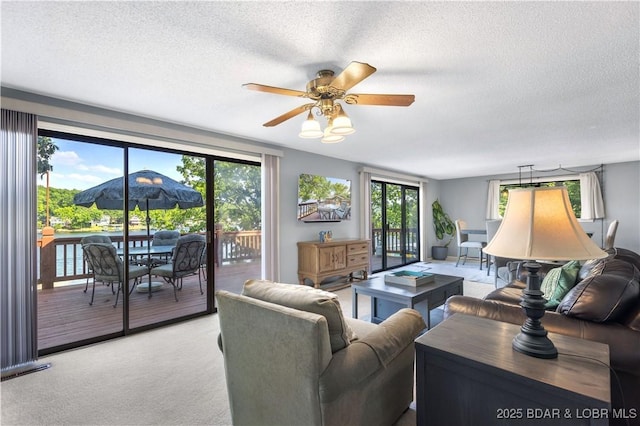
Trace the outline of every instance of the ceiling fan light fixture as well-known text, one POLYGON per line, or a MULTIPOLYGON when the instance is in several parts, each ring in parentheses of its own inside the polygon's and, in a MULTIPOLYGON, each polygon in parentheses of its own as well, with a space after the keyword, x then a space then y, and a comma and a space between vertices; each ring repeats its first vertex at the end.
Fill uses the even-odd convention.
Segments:
POLYGON ((308 117, 303 123, 301 128, 301 132, 299 133, 299 137, 304 138, 318 138, 323 136, 324 134, 321 129, 320 123, 316 120, 314 118, 311 111, 309 111, 308 117))
POLYGON ((253 83, 242 84, 245 88, 257 91, 309 99, 314 102, 301 105, 263 124, 264 127, 274 127, 307 111, 309 116, 302 126, 299 137, 304 138, 322 138, 323 143, 334 143, 344 141, 344 136, 352 134, 355 130, 349 118, 338 101, 351 105, 374 105, 407 107, 415 101, 415 95, 391 94, 362 94, 348 93, 350 89, 375 72, 376 68, 366 63, 353 61, 335 77, 334 71, 324 69, 319 71, 317 77, 308 83, 305 91, 282 88, 253 83), (314 108, 318 108, 317 115, 321 115, 329 120, 328 128, 323 133, 321 126, 314 118, 311 112, 314 108))
POLYGON ((332 130, 332 119, 331 121, 330 119, 329 124, 325 129, 324 134, 324 136, 321 140, 322 143, 326 143, 329 144, 342 142, 345 139, 343 135, 340 135, 332 133, 331 128, 332 130))
POLYGON ((331 128, 331 133, 338 135, 348 135, 352 134, 356 131, 352 126, 351 120, 347 115, 342 108, 339 108, 339 112, 333 120, 333 125, 331 128))

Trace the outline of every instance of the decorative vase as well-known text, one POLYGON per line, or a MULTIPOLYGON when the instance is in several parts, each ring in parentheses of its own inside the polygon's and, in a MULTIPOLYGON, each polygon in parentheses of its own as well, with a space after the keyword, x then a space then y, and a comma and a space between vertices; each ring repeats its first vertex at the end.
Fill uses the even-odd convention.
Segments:
POLYGON ((437 260, 446 260, 446 259, 448 255, 448 247, 442 246, 432 246, 432 259, 437 260))

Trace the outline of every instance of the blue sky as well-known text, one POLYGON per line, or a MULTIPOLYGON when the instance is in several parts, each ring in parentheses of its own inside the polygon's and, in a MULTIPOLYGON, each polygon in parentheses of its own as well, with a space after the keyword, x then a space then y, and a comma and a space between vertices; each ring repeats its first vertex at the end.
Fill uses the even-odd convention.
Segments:
MULTIPOLYGON (((120 148, 72 141, 55 138, 51 139, 59 148, 50 160, 53 169, 50 175, 50 186, 56 188, 84 190, 111 179, 122 176, 124 172, 123 154, 124 150, 120 148)), ((181 155, 140 149, 129 149, 129 173, 145 169, 150 169, 163 174, 177 181, 181 181, 182 177, 176 170, 176 166, 180 163, 181 155)), ((38 177, 38 185, 46 185, 46 178, 38 177)))

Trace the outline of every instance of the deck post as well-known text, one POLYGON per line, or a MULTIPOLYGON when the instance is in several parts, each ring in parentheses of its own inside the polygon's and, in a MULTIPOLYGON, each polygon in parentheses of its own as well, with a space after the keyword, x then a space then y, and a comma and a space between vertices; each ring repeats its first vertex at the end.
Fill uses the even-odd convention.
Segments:
POLYGON ((47 226, 42 229, 40 260, 40 277, 43 290, 44 289, 49 289, 53 288, 54 281, 56 274, 56 247, 54 243, 54 228, 47 226))

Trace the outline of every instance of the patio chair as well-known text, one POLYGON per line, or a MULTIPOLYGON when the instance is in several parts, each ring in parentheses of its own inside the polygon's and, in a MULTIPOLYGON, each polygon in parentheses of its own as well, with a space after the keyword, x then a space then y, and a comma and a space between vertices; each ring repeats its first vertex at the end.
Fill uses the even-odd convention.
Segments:
MULTIPOLYGON (((82 247, 87 244, 92 243, 107 243, 112 244, 112 241, 110 237, 106 235, 95 234, 93 235, 89 235, 81 238, 80 242, 82 247)), ((87 272, 93 275, 93 270, 83 251, 83 259, 87 267, 87 272)), ((89 277, 87 277, 84 292, 86 293, 88 289, 89 277)))
MULTIPOLYGON (((155 232, 152 239, 151 246, 175 246, 180 236, 180 232, 175 230, 160 230, 155 232)), ((151 266, 155 266, 168 263, 170 259, 168 255, 152 255, 150 261, 146 258, 142 258, 138 259, 138 263, 145 265, 151 264, 151 266)))
POLYGON ((350 215, 351 206, 349 206, 345 203, 343 202, 340 207, 335 210, 334 214, 335 214, 337 218, 342 219, 348 219, 350 215))
MULTIPOLYGON (((113 284, 118 283, 115 303, 113 307, 117 306, 119 296, 121 289, 123 292, 124 274, 124 264, 121 259, 117 254, 116 249, 111 243, 89 243, 83 246, 83 253, 90 264, 94 274, 92 294, 89 305, 93 304, 95 292, 95 281, 101 281, 113 284)), ((129 271, 129 279, 134 279, 134 285, 131 286, 129 293, 130 295, 138 279, 148 273, 148 267, 133 265, 128 265, 129 271)))
POLYGON ((162 277, 173 286, 175 300, 178 301, 177 294, 177 290, 182 290, 182 281, 185 276, 198 274, 201 294, 205 294, 202 289, 201 269, 201 265, 206 244, 206 240, 203 235, 195 234, 188 234, 190 235, 181 236, 178 240, 170 263, 156 267, 151 270, 151 274, 162 277))

